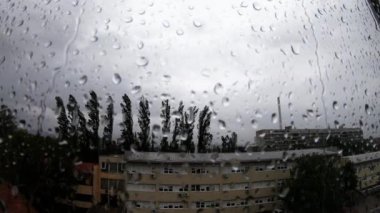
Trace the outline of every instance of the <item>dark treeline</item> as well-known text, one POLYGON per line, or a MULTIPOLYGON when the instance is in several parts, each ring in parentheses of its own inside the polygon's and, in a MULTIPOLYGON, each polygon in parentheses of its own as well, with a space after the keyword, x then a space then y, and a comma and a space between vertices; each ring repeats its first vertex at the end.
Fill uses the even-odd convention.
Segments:
POLYGON ((108 97, 106 109, 104 115, 100 115, 100 106, 97 95, 94 91, 90 91, 89 99, 85 105, 88 119, 87 120, 74 96, 70 95, 66 107, 61 97, 56 97, 56 104, 58 111, 57 126, 58 139, 67 141, 72 149, 80 156, 83 161, 96 162, 99 153, 121 153, 126 150, 147 151, 178 152, 195 152, 204 153, 213 151, 226 152, 234 152, 237 148, 237 135, 234 131, 231 135, 226 135, 221 137, 223 142, 220 147, 216 145, 212 146, 213 135, 210 133, 211 115, 212 113, 210 108, 206 106, 201 110, 194 106, 186 109, 181 101, 176 109, 170 106, 169 100, 163 100, 161 104, 161 126, 157 125, 151 126, 149 101, 143 97, 140 98, 137 111, 138 115, 137 121, 139 128, 136 132, 133 128, 134 124, 131 99, 125 94, 123 95, 120 102, 122 116, 121 129, 121 136, 116 141, 112 139, 113 131, 114 101, 111 96, 108 97), (104 124, 103 137, 99 136, 100 118, 104 124), (193 133, 196 126, 198 133, 196 145, 193 133))
MULTIPOLYGON (((66 141, 61 141, 55 138, 31 134, 24 130, 18 128, 14 112, 3 104, 0 108, 0 184, 3 182, 10 183, 18 188, 19 193, 25 196, 28 201, 33 205, 38 212, 70 212, 71 206, 67 205, 67 201, 74 196, 73 186, 77 183, 77 179, 73 171, 75 163, 79 160, 71 150, 73 150, 66 141)), ((61 125, 65 125, 68 123, 61 119, 61 125)), ((59 116, 62 117, 62 110, 59 116)), ((20 121, 20 126, 24 123, 20 121)), ((63 128, 60 132, 64 132, 63 128)), ((63 103, 58 101, 59 104, 63 103)))

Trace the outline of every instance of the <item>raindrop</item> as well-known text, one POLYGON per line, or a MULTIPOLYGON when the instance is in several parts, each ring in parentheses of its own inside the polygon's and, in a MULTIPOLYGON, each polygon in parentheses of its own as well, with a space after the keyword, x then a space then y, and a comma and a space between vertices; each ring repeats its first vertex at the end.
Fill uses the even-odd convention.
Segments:
POLYGON ((258 2, 253 2, 253 4, 252 5, 255 10, 260 11, 262 8, 260 3, 258 2))
POLYGON ((142 49, 144 47, 144 43, 141 41, 139 41, 137 47, 139 48, 137 49, 142 49))
POLYGON ((278 119, 277 114, 276 113, 272 113, 271 118, 272 123, 275 123, 273 124, 277 123, 278 119))
POLYGON ((291 45, 291 49, 293 54, 295 55, 299 55, 300 53, 300 46, 298 45, 291 45))
POLYGON ((78 83, 81 85, 87 84, 86 83, 88 79, 86 75, 84 75, 79 79, 78 83))
POLYGON ((141 86, 137 85, 133 87, 131 92, 132 94, 136 94, 140 93, 142 89, 141 86))
POLYGON ((254 119, 251 120, 251 125, 253 129, 257 129, 258 125, 256 120, 254 119))
POLYGON ((226 125, 225 121, 221 120, 218 120, 219 128, 219 129, 224 130, 226 129, 226 125))
POLYGON ((137 59, 136 64, 139 66, 144 67, 148 65, 149 61, 146 57, 142 56, 141 56, 137 59))
POLYGON ((52 45, 52 41, 49 41, 45 43, 44 46, 45 47, 47 48, 51 46, 52 45))
POLYGON ((365 104, 365 111, 367 115, 370 115, 371 114, 371 110, 368 104, 365 104))
POLYGON ((122 80, 121 76, 117 73, 114 73, 112 80, 114 84, 120 84, 122 80))
POLYGON ((66 88, 70 87, 70 82, 68 81, 66 81, 64 85, 66 88))
POLYGON ((214 93, 218 95, 218 94, 222 93, 223 89, 223 85, 221 83, 217 83, 214 87, 214 93))
POLYGON ((165 28, 169 28, 170 27, 170 23, 166 20, 165 19, 162 23, 162 24, 165 28))
POLYGON ((133 20, 134 19, 130 16, 125 18, 124 17, 124 22, 127 23, 131 23, 133 20))
POLYGON ((332 105, 334 110, 338 110, 339 109, 338 102, 337 101, 333 101, 333 105, 332 105))
POLYGON ((159 135, 159 134, 161 130, 161 126, 157 124, 154 124, 153 127, 153 134, 155 135, 159 135))
POLYGON ((0 59, 0 65, 4 63, 6 58, 4 57, 6 56, 2 56, 0 59))
POLYGON ((93 42, 94 42, 98 41, 98 37, 96 36, 92 36, 90 40, 93 42))
POLYGON ((181 29, 177 29, 176 32, 176 33, 178 36, 182 36, 184 33, 185 32, 181 29))
POLYGON ((60 146, 67 145, 68 145, 68 142, 65 140, 61 141, 59 143, 60 146))
POLYGON ((202 27, 202 23, 200 21, 196 20, 194 20, 193 23, 194 26, 198 28, 202 27))
POLYGON ((229 107, 229 98, 227 97, 223 97, 222 102, 223 106, 227 107, 228 105, 229 107))

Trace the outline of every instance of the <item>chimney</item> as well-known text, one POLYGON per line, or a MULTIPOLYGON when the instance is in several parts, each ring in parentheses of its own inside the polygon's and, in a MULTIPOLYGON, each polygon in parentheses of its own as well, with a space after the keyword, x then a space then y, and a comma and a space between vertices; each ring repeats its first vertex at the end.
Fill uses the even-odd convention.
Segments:
POLYGON ((279 123, 279 128, 282 129, 282 119, 281 108, 280 97, 277 97, 278 109, 279 123))

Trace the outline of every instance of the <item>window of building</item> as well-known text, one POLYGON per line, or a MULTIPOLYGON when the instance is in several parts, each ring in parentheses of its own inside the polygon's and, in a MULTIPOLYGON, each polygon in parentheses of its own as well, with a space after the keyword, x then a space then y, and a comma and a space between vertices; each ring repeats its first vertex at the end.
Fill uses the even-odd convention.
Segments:
POLYGON ((159 191, 162 192, 172 192, 173 190, 173 186, 169 185, 171 186, 167 185, 163 185, 159 186, 159 191))
POLYGON ((174 173, 174 169, 173 168, 165 167, 163 169, 163 173, 166 174, 173 174, 174 173))

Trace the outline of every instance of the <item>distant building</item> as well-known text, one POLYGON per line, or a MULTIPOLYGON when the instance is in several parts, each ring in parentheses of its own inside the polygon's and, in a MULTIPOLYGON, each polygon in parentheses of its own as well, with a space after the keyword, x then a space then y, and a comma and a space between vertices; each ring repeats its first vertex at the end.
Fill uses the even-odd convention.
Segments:
POLYGON ((139 153, 127 152, 125 156, 125 171, 126 209, 136 212, 200 212, 214 212, 218 209, 222 212, 272 212, 283 208, 280 198, 282 191, 282 187, 286 180, 290 178, 290 169, 293 165, 295 159, 301 156, 312 154, 323 154, 332 155, 336 153, 315 149, 302 150, 246 153, 208 153, 204 154, 178 153, 165 153, 149 152, 139 153))
POLYGON ((75 166, 74 171, 76 178, 77 176, 78 183, 75 187, 75 195, 73 203, 76 208, 82 208, 87 209, 92 207, 96 203, 100 202, 100 194, 98 184, 99 186, 99 167, 97 164, 89 163, 82 163, 75 166))
POLYGON ((373 152, 369 153, 361 154, 357 155, 347 156, 342 159, 349 161, 353 163, 358 181, 357 189, 365 194, 380 190, 380 152, 373 152))
POLYGON ((363 131, 359 128, 350 128, 328 129, 295 129, 288 127, 284 129, 264 129, 256 131, 256 143, 265 150, 281 150, 296 149, 313 148, 324 147, 328 138, 338 137, 341 141, 347 141, 360 142, 363 138, 363 131))

